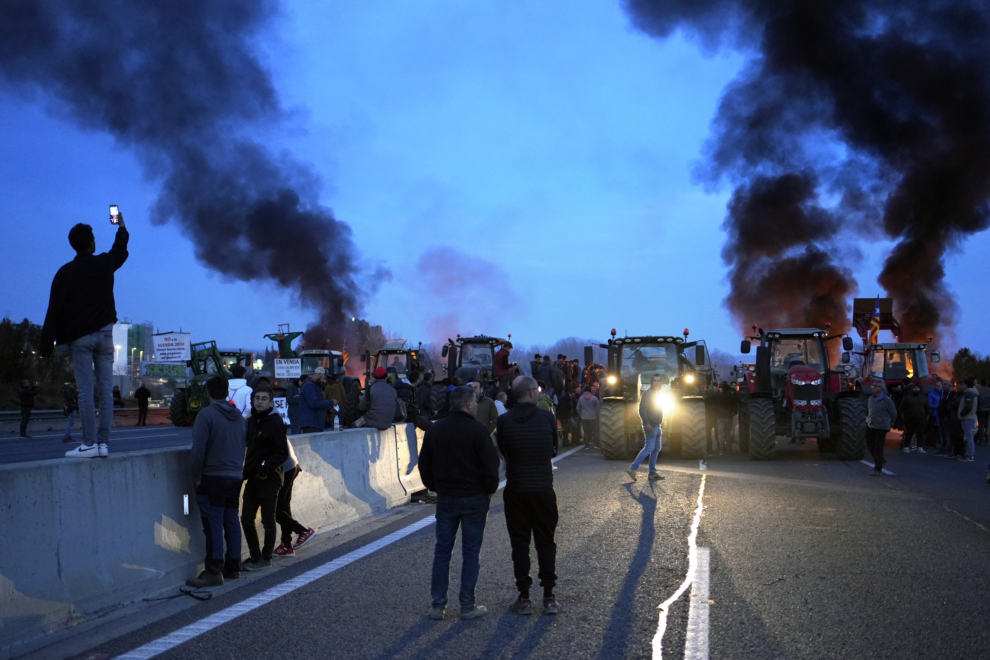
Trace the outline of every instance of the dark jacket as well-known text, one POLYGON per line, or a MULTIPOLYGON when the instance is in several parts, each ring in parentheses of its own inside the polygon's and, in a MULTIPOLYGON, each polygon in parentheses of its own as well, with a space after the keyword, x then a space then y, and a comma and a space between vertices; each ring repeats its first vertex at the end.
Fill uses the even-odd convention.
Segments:
POLYGON ((877 398, 871 394, 868 398, 868 405, 867 424, 870 429, 887 430, 891 429, 897 416, 897 411, 896 406, 891 398, 886 393, 877 398))
POLYGON ((197 484, 203 475, 242 479, 243 475, 247 428, 246 421, 236 407, 227 401, 215 401, 196 415, 192 436, 193 443, 190 455, 190 465, 193 478, 197 484))
POLYGON ((108 252, 98 255, 87 254, 79 255, 59 269, 52 282, 49 304, 42 332, 40 351, 41 357, 47 357, 51 352, 55 343, 66 344, 111 325, 117 321, 114 296, 114 272, 121 267, 128 257, 127 246, 129 235, 125 227, 119 227, 112 248, 108 252))
POLYGON ((557 438, 556 419, 552 413, 538 409, 533 403, 516 404, 507 414, 499 416, 497 423, 497 437, 498 447, 506 462, 506 488, 518 491, 540 491, 553 488, 552 458, 557 454, 557 438))
POLYGON ((481 401, 478 404, 476 415, 476 419, 486 427, 489 435, 495 430, 496 424, 499 414, 494 402, 489 396, 483 396, 481 401))
POLYGON ((359 406, 362 410, 366 410, 364 417, 367 426, 381 430, 388 429, 393 423, 396 415, 397 403, 397 395, 395 389, 385 380, 376 380, 366 391, 365 396, 359 406))
POLYGON ((31 386, 27 387, 21 386, 19 393, 20 408, 33 408, 35 404, 35 398, 38 393, 38 388, 35 386, 31 386))
POLYGON ((359 405, 361 400, 361 390, 352 390, 348 392, 343 409, 344 422, 350 426, 360 415, 359 405))
POLYGON ((434 413, 432 406, 431 384, 422 379, 416 387, 416 402, 421 415, 428 418, 432 417, 434 413))
POLYGON ((322 391, 314 380, 307 379, 300 390, 299 415, 299 428, 313 427, 324 431, 326 424, 326 415, 325 410, 333 406, 333 400, 324 400, 322 391))
POLYGON ((509 362, 510 351, 504 347, 502 347, 494 355, 493 374, 495 377, 508 375, 510 372, 510 360, 509 362))
POLYGON ((413 386, 409 383, 399 380, 393 384, 398 399, 402 400, 406 407, 406 416, 407 420, 419 415, 419 409, 416 400, 416 392, 413 386))
POLYGON ((423 483, 430 490, 447 497, 464 497, 485 494, 492 494, 497 490, 499 481, 499 458, 489 435, 484 426, 462 411, 455 411, 431 426, 426 432, 419 458, 419 470, 423 483))
POLYGON ((75 387, 69 384, 63 385, 63 404, 66 414, 70 413, 74 411, 78 411, 78 392, 75 387))
POLYGON ((541 363, 538 369, 536 379, 543 382, 546 387, 553 387, 552 379, 553 373, 553 367, 551 363, 547 361, 541 363))
POLYGON ((651 386, 649 389, 643 392, 639 407, 639 414, 646 432, 651 434, 654 429, 662 425, 664 414, 658 398, 660 396, 661 388, 651 386))
POLYGON ((922 395, 920 392, 916 393, 910 391, 902 397, 899 408, 900 418, 907 419, 927 419, 931 413, 931 409, 926 396, 922 395))
POLYGON ((139 403, 146 405, 148 401, 151 397, 151 393, 146 387, 142 386, 136 390, 134 395, 135 399, 137 399, 139 403))
POLYGON ((289 450, 284 421, 273 408, 268 414, 257 414, 253 411, 247 422, 247 430, 246 453, 243 470, 243 479, 248 480, 254 478, 269 479, 281 483, 284 465, 289 456, 289 450))

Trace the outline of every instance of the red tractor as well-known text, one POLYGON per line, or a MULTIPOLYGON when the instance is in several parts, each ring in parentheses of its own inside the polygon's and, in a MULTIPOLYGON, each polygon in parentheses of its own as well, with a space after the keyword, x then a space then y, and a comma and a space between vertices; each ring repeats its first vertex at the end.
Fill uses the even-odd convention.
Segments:
POLYGON ((841 377, 844 372, 830 370, 827 342, 841 338, 844 350, 852 350, 852 338, 841 335, 829 335, 828 330, 805 328, 764 331, 753 325, 755 335, 742 341, 741 352, 749 355, 752 341, 758 341, 754 370, 745 372, 745 381, 740 400, 740 428, 741 448, 748 449, 751 459, 766 460, 775 457, 776 436, 787 436, 793 440, 815 438, 821 451, 836 453, 841 460, 861 460, 865 451, 866 415, 865 403, 857 392, 842 388, 841 377))
MULTIPOLYGON (((928 351, 932 338, 926 343, 899 342, 869 344, 869 331, 876 304, 879 303, 879 330, 890 330, 896 338, 901 338, 902 328, 892 312, 893 300, 889 298, 871 299, 856 298, 853 307, 853 324, 859 333, 864 345, 862 373, 857 374, 864 390, 868 392, 875 379, 882 380, 888 392, 901 386, 908 379, 922 387, 925 392, 934 382, 928 362, 938 363, 940 359, 939 351, 928 351)), ((846 365, 852 361, 849 353, 844 353, 842 359, 846 365)))

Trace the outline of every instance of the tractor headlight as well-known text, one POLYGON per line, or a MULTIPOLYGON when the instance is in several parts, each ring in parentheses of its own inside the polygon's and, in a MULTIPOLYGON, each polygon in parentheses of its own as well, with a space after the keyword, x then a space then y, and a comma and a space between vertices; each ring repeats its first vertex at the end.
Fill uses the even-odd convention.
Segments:
POLYGON ((675 406, 675 400, 670 391, 662 391, 654 395, 654 406, 659 408, 663 411, 664 415, 670 414, 673 410, 675 406))
POLYGON ((822 405, 822 400, 818 399, 820 400, 811 400, 810 405, 816 407, 821 407, 822 405))
POLYGON ((606 380, 609 385, 615 385, 617 382, 617 377, 613 375, 609 375, 606 380))
POLYGON ((809 385, 814 386, 821 385, 822 381, 819 377, 819 379, 811 380, 808 381, 796 379, 792 379, 792 382, 794 385, 801 386, 809 385))
POLYGON ((693 374, 689 373, 684 376, 684 382, 688 384, 693 384, 695 380, 695 376, 693 374))

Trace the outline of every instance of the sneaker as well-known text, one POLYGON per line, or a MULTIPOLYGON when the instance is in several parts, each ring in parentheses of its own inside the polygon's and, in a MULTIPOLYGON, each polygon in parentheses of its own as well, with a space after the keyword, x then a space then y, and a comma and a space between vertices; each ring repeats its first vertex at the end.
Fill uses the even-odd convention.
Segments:
POLYGON ((556 615, 558 612, 558 604, 554 598, 544 598, 543 604, 544 608, 543 610, 543 614, 548 615, 556 615))
POLYGON ((99 457, 108 457, 109 452, 107 443, 98 443, 98 453, 99 457))
POLYGON ((285 545, 284 543, 280 543, 278 547, 276 547, 273 553, 273 557, 290 557, 295 555, 295 551, 291 545, 285 545))
POLYGON ((911 451, 912 451, 910 447, 905 447, 903 448, 902 449, 902 453, 911 453, 911 451))
POLYGON ((95 444, 89 446, 85 445, 81 445, 75 449, 69 451, 64 455, 68 458, 92 458, 99 457, 99 447, 95 444))
POLYGON ((921 447, 917 447, 913 450, 917 453, 922 454, 926 454, 925 450, 921 447))
POLYGON ((294 550, 297 550, 310 541, 314 537, 318 534, 313 528, 309 528, 304 532, 298 535, 296 543, 292 546, 294 550))
POLYGON ((63 437, 62 442, 65 443, 71 443, 75 442, 72 437, 67 435, 63 437))
POLYGON ((462 611, 460 615, 461 620, 469 620, 479 618, 485 616, 487 613, 487 608, 483 606, 475 606, 466 612, 462 611))
POLYGON ((250 558, 242 563, 241 568, 242 571, 250 572, 262 570, 269 568, 272 566, 271 560, 262 558, 250 558))
POLYGON ((510 605, 509 611, 521 615, 530 615, 533 613, 533 609, 531 600, 520 597, 517 601, 510 605))
POLYGON ((877 470, 873 470, 870 474, 870 476, 872 476, 877 477, 882 475, 882 472, 877 470))
POLYGON ((432 606, 428 613, 429 618, 433 620, 442 620, 444 616, 444 606, 432 606))
POLYGON ((957 461, 958 460, 961 462, 973 462, 975 458, 971 457, 958 457, 957 461))
POLYGON ((661 480, 665 478, 657 473, 650 473, 648 477, 649 480, 661 480))
POLYGON ((188 579, 185 584, 188 586, 197 589, 207 587, 212 587, 223 586, 224 582, 224 577, 220 574, 213 574, 208 571, 204 570, 195 578, 188 579))
POLYGON ((25 434, 21 434, 19 437, 23 439, 31 439, 32 436, 25 434))
POLYGON ((222 575, 225 580, 236 580, 240 579, 240 571, 238 570, 229 569, 225 568, 222 572, 222 575))
POLYGON ((637 472, 631 468, 628 468, 626 471, 630 478, 634 481, 636 481, 638 477, 637 476, 637 472))

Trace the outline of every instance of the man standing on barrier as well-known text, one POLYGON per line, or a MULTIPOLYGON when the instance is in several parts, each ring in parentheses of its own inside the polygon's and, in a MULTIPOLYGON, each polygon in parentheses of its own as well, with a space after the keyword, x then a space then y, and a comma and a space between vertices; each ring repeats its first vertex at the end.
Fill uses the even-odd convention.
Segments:
POLYGON ((491 497, 497 490, 499 481, 499 459, 486 427, 475 419, 477 404, 475 391, 471 387, 461 386, 452 391, 450 398, 451 413, 433 424, 425 434, 419 460, 420 475, 425 486, 437 493, 436 540, 431 583, 432 605, 428 616, 438 621, 443 618, 449 582, 449 567, 458 527, 462 529, 462 574, 459 598, 461 619, 474 619, 486 614, 487 608, 475 605, 475 591, 480 570, 480 554, 491 497))
POLYGON ((541 395, 536 379, 523 376, 513 381, 512 392, 516 404, 506 414, 499 417, 497 424, 497 443, 506 463, 506 485, 503 497, 506 523, 510 540, 515 579, 519 597, 510 607, 510 611, 522 615, 532 614, 533 608, 530 596, 530 589, 533 581, 530 575, 530 541, 535 544, 543 593, 544 614, 557 614, 558 606, 553 591, 556 584, 555 565, 556 546, 554 536, 558 520, 557 502, 553 484, 552 460, 557 452, 557 432, 555 414, 536 408, 541 395))

